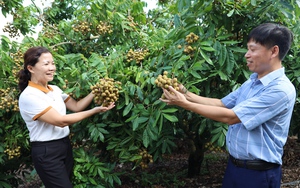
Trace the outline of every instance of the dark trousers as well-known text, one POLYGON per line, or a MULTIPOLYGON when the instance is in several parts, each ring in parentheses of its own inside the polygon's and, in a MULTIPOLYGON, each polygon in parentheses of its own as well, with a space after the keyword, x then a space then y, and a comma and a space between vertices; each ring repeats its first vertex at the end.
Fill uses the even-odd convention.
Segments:
POLYGON ((31 142, 32 150, 32 157, 35 168, 39 176, 46 188, 72 188, 71 179, 73 168, 74 163, 71 144, 69 139, 70 138, 66 137, 58 140, 43 142, 31 142))
POLYGON ((268 170, 258 171, 260 170, 253 170, 241 167, 238 167, 233 164, 231 160, 229 160, 227 166, 224 177, 223 182, 222 188, 280 188, 281 180, 282 175, 281 166, 276 167, 268 170))

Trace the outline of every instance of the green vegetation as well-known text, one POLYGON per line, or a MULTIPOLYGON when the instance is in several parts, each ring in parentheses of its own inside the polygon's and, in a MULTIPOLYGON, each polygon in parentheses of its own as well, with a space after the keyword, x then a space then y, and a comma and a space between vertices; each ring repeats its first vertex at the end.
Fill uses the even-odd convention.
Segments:
MULTIPOLYGON (((188 177, 200 174, 200 164, 204 157, 205 144, 209 142, 214 143, 220 147, 224 146, 227 125, 215 122, 179 108, 165 105, 158 100, 163 92, 154 82, 157 77, 167 70, 169 78, 175 78, 192 92, 206 96, 221 98, 244 82, 250 74, 245 64, 244 55, 246 51, 246 36, 253 27, 263 22, 279 22, 290 28, 294 33, 295 42, 284 62, 287 74, 297 89, 300 82, 299 27, 300 8, 295 0, 277 0, 271 1, 249 0, 160 0, 157 8, 146 13, 142 10, 146 2, 135 0, 55 0, 51 6, 41 10, 33 4, 26 7, 21 6, 23 0, 0 0, 3 15, 13 15, 13 21, 4 28, 13 37, 21 33, 26 36, 21 43, 15 42, 4 36, 1 37, 0 47, 1 64, 0 69, 0 119, 0 187, 15 187, 23 182, 13 174, 22 165, 30 167, 31 163, 28 131, 18 112, 17 104, 18 96, 16 75, 22 67, 22 54, 31 46, 44 46, 52 50, 57 66, 57 74, 53 83, 58 85, 75 98, 79 99, 91 91, 91 87, 98 83, 100 79, 107 77, 119 82, 121 87, 118 91, 118 98, 115 109, 109 112, 95 116, 71 126, 71 138, 74 145, 75 168, 73 182, 76 188, 85 187, 111 187, 122 183, 119 177, 120 173, 114 171, 114 166, 121 163, 133 165, 132 170, 139 168, 146 163, 140 151, 146 151, 149 163, 163 160, 163 154, 171 154, 176 147, 176 140, 182 138, 187 139, 190 150, 188 177), (28 36, 39 23, 44 27, 36 39, 28 36)), ((299 134, 299 95, 298 93, 290 131, 291 135, 299 134)), ((154 177, 146 176, 142 183, 147 186, 154 177)))

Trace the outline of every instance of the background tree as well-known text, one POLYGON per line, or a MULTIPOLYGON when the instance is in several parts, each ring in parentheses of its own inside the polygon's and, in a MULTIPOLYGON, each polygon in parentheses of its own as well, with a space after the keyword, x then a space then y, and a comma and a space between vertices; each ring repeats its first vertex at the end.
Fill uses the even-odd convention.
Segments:
MULTIPOLYGON (((2 14, 14 14, 14 21, 10 23, 7 31, 14 37, 19 33, 26 34, 24 39, 20 44, 2 36, 1 42, 1 60, 2 64, 0 74, 2 80, 0 84, 1 92, 1 114, 0 131, 2 135, 0 144, 1 186, 15 186, 22 180, 11 177, 13 171, 19 169, 20 165, 31 164, 28 132, 18 112, 17 103, 18 96, 16 74, 22 67, 22 55, 28 47, 42 45, 52 50, 57 66, 57 74, 53 82, 78 99, 90 92, 92 88, 102 78, 109 77, 122 83, 116 108, 110 112, 84 120, 71 126, 71 136, 74 146, 75 167, 73 180, 75 187, 86 187, 93 186, 112 187, 116 184, 121 184, 120 174, 114 170, 117 164, 132 164, 132 171, 136 168, 146 168, 149 164, 163 159, 163 154, 172 153, 178 139, 184 139, 189 146, 190 151, 188 176, 192 177, 199 174, 207 143, 212 143, 220 147, 224 146, 227 125, 206 119, 198 115, 176 107, 168 106, 158 100, 163 92, 154 82, 166 70, 170 78, 175 78, 192 92, 206 96, 220 98, 239 86, 248 78, 250 73, 245 65, 244 54, 246 50, 246 36, 253 27, 264 22, 280 22, 293 30, 295 39, 292 49, 284 62, 288 75, 295 85, 299 87, 299 63, 297 63, 299 50, 299 7, 293 0, 279 1, 269 1, 243 0, 237 1, 221 0, 197 1, 183 0, 159 1, 159 7, 146 13, 143 9, 147 3, 140 1, 118 0, 102 0, 98 1, 82 0, 55 0, 51 7, 41 10, 34 4, 23 8, 21 0, 2 1, 2 14), (43 28, 36 39, 27 36, 39 22, 43 24, 43 28)), ((294 135, 299 133, 298 119, 299 101, 298 95, 290 133, 294 135)))

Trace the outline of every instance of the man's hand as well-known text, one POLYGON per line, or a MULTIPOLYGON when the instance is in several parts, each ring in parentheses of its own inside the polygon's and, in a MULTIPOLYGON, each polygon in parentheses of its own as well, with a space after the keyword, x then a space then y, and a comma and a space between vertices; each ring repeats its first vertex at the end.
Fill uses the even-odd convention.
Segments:
POLYGON ((183 93, 181 94, 185 94, 189 91, 185 88, 185 85, 184 87, 181 83, 179 86, 179 92, 183 93))
POLYGON ((174 105, 181 106, 188 101, 186 99, 185 97, 181 92, 177 91, 171 86, 169 86, 169 92, 167 89, 163 89, 164 94, 165 98, 166 99, 160 98, 160 100, 168 104, 169 105, 174 105))

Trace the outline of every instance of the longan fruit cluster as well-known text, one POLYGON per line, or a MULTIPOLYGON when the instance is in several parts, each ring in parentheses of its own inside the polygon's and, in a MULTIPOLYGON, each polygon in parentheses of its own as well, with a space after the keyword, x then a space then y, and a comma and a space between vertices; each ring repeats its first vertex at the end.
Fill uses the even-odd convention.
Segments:
POLYGON ((189 44, 191 44, 195 42, 199 39, 199 36, 195 34, 192 32, 186 36, 185 41, 189 44))
POLYGON ((10 53, 11 58, 12 57, 14 62, 21 65, 23 61, 23 54, 20 50, 15 53, 10 53))
POLYGON ((64 90, 68 88, 69 81, 67 80, 69 79, 65 79, 64 82, 65 83, 62 87, 64 90))
POLYGON ((8 148, 8 145, 7 147, 4 151, 4 154, 5 152, 8 156, 8 158, 9 160, 14 158, 16 157, 20 157, 21 153, 20 151, 21 147, 20 146, 16 146, 18 147, 12 149, 8 148))
POLYGON ((6 32, 10 35, 8 36, 12 38, 16 37, 20 37, 20 35, 17 28, 11 23, 8 23, 4 26, 3 31, 4 32, 6 32))
POLYGON ((184 52, 190 55, 190 56, 194 56, 193 52, 196 50, 196 47, 192 47, 191 45, 185 45, 184 50, 184 52))
POLYGON ((143 169, 148 168, 149 162, 150 164, 153 163, 153 159, 152 155, 149 154, 146 149, 145 150, 144 148, 140 150, 139 154, 142 158, 142 161, 140 163, 141 168, 143 169))
POLYGON ((107 33, 109 34, 113 32, 112 28, 111 30, 112 26, 113 25, 108 24, 110 23, 100 21, 97 27, 97 32, 101 35, 103 35, 107 33))
POLYGON ((134 27, 138 25, 135 21, 134 23, 134 18, 132 16, 128 16, 128 18, 127 18, 130 23, 129 24, 130 27, 134 27))
MULTIPOLYGON (((13 20, 19 19, 22 18, 22 14, 16 13, 17 12, 13 13, 13 20)), ((0 4, 1 4, 1 3, 0 2, 0 4)))
MULTIPOLYGON (((194 47, 193 48, 192 43, 194 43, 199 40, 199 36, 195 34, 192 32, 186 36, 185 40, 188 45, 185 45, 184 48, 183 52, 187 54, 191 57, 195 56, 194 55, 194 51, 196 50, 196 47, 194 47)), ((177 48, 180 49, 183 47, 180 45, 178 45, 177 48)))
POLYGON ((44 37, 49 38, 53 38, 56 34, 57 33, 49 30, 44 30, 43 35, 44 37))
POLYGON ((93 24, 86 22, 88 21, 82 21, 77 24, 73 26, 73 30, 76 32, 81 32, 82 34, 86 34, 91 31, 90 26, 93 24))
POLYGON ((17 90, 14 88, 9 88, 5 89, 0 89, 0 110, 6 110, 4 111, 9 112, 11 110, 17 112, 15 111, 19 111, 18 104, 18 100, 16 96, 17 96, 17 90))
POLYGON ((216 146, 210 142, 207 142, 205 145, 205 149, 206 149, 211 152, 221 152, 222 150, 220 147, 216 146))
POLYGON ((22 67, 23 61, 23 53, 20 51, 15 52, 17 53, 11 53, 10 55, 12 58, 15 64, 12 70, 12 73, 14 77, 16 82, 18 82, 18 79, 17 81, 19 71, 24 67, 22 67))
MULTIPOLYGON (((171 86, 177 91, 179 91, 179 86, 178 79, 176 78, 169 78, 168 75, 168 71, 164 71, 163 74, 164 75, 158 75, 158 76, 155 81, 155 84, 159 87, 164 88, 168 90, 169 86, 171 86)), ((162 93, 162 98, 165 98, 163 94, 162 93)))
POLYGON ((148 50, 147 49, 145 50, 140 50, 134 51, 131 49, 130 49, 127 54, 127 62, 130 62, 134 60, 136 61, 136 64, 140 64, 145 58, 148 54, 148 50))
POLYGON ((42 30, 42 35, 47 38, 53 38, 57 35, 60 34, 58 35, 63 35, 63 34, 59 32, 58 26, 55 24, 53 24, 46 20, 44 20, 42 24, 43 25, 42 30))
POLYGON ((121 82, 117 81, 116 81, 112 78, 103 78, 105 79, 100 79, 99 82, 92 86, 91 87, 92 93, 95 94, 94 100, 96 104, 101 105, 107 107, 110 103, 115 102, 118 100, 119 96, 119 90, 121 90, 121 82))

